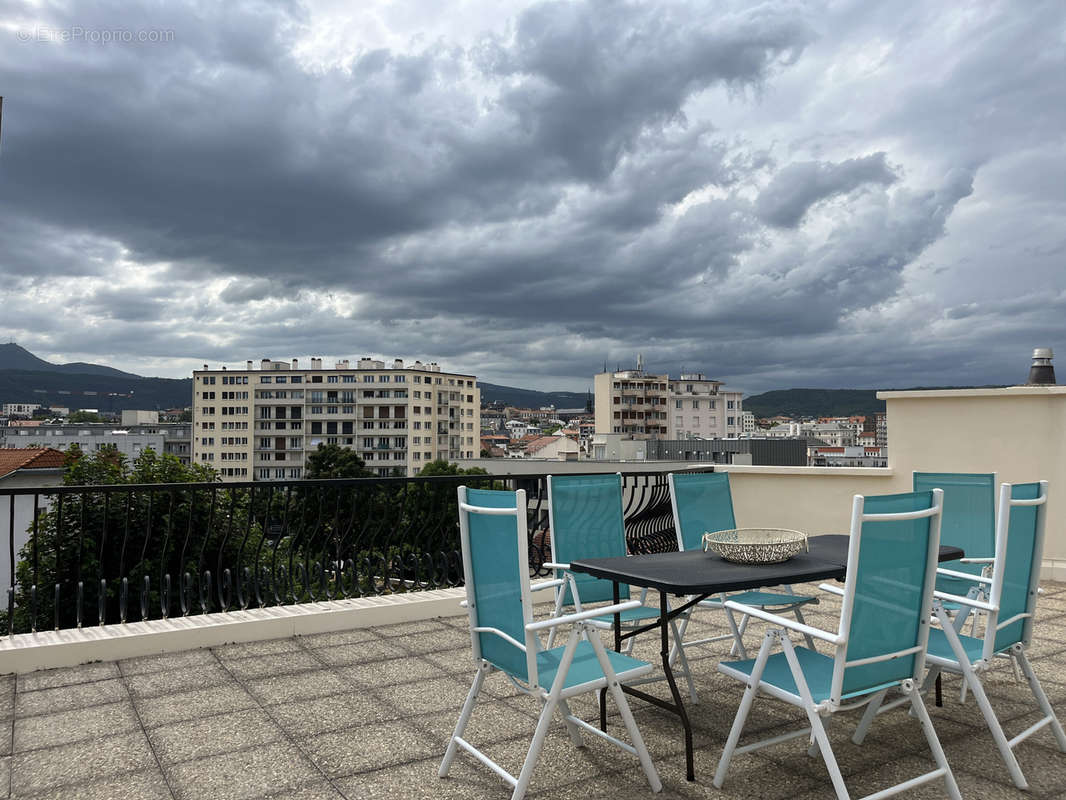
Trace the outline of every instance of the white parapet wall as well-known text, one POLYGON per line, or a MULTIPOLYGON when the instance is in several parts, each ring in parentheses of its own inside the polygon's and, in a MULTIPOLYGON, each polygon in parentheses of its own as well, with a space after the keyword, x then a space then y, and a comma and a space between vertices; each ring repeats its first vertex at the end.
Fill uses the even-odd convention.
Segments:
MULTIPOLYGON (((380 626, 434 618, 466 615, 467 610, 459 604, 467 597, 463 587, 388 595, 176 617, 166 619, 13 635, 0 638, 0 674, 33 672, 42 669, 74 666, 96 661, 110 661, 246 642, 380 626)), ((534 602, 545 603, 552 600, 551 589, 533 593, 534 602)))

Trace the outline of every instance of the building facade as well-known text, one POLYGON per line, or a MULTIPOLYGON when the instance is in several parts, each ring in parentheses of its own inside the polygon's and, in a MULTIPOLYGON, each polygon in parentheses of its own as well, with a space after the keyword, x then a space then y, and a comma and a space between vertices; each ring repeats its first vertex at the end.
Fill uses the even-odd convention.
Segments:
POLYGON ((111 446, 131 460, 137 457, 146 449, 151 448, 156 452, 173 455, 186 465, 190 464, 191 454, 192 426, 188 423, 163 423, 132 425, 120 428, 108 423, 45 423, 38 425, 9 425, 0 427, 0 448, 48 447, 63 451, 76 444, 83 452, 92 453, 100 450, 106 446, 111 446))
POLYGON ((606 434, 615 433, 626 434, 635 439, 647 439, 667 436, 669 421, 668 401, 670 380, 668 375, 650 375, 639 369, 596 374, 594 381, 594 415, 596 432, 606 434))
POLYGON ((348 360, 336 362, 333 368, 324 368, 321 359, 311 359, 310 368, 301 368, 296 358, 289 362, 263 359, 257 368, 248 360, 245 370, 202 369, 193 373, 193 460, 218 470, 224 481, 285 480, 304 478, 306 456, 320 444, 332 444, 353 449, 378 475, 415 475, 426 463, 438 459, 455 460, 477 457, 480 447, 480 393, 475 376, 442 372, 437 363, 405 365, 399 358, 390 364, 365 358, 352 365, 348 360))
POLYGON ((743 433, 742 393, 724 390, 721 381, 708 379, 701 373, 690 373, 669 381, 669 427, 666 439, 702 439, 733 438, 743 433))
POLYGON ((735 437, 743 433, 742 393, 724 390, 721 381, 709 379, 700 373, 686 373, 675 379, 665 375, 648 374, 641 370, 627 370, 597 374, 594 379, 595 401, 595 430, 597 434, 623 434, 638 439, 654 439, 722 438, 735 437))

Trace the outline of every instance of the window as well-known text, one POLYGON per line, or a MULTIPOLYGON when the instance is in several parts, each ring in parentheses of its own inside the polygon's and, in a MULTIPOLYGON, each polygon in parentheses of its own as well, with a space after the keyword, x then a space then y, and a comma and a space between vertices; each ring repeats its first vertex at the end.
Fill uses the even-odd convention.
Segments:
POLYGON ((694 427, 698 427, 700 424, 700 419, 698 416, 694 416, 696 417, 693 417, 692 424, 694 427))
POLYGON ((339 381, 339 376, 335 375, 329 375, 331 376, 327 376, 327 382, 330 383, 338 383, 339 381))
POLYGON ((683 400, 679 399, 678 398, 675 402, 675 408, 680 410, 683 406, 683 400))
POLYGON ((260 376, 260 384, 272 384, 272 376, 260 376))
POLYGON ((386 383, 390 382, 390 376, 388 375, 380 375, 378 379, 378 382, 382 383, 386 383))
POLYGON ((727 409, 734 409, 735 407, 735 402, 732 400, 728 400, 727 403, 727 409))
POLYGON ((288 380, 287 376, 276 376, 275 383, 278 384, 287 384, 288 380))
POLYGON ((711 410, 715 410, 716 406, 716 401, 714 400, 710 400, 709 402, 709 406, 711 410))
POLYGON ((694 399, 693 401, 692 399, 692 408, 697 410, 700 406, 700 402, 698 399, 694 399))
POLYGON ((303 376, 292 376, 291 379, 291 383, 295 384, 299 384, 303 382, 303 376))
POLYGON ((373 383, 374 381, 374 376, 372 375, 364 375, 363 380, 364 383, 373 383))
POLYGON ((731 416, 727 417, 727 425, 730 426, 734 426, 735 424, 735 418, 734 416, 731 416))

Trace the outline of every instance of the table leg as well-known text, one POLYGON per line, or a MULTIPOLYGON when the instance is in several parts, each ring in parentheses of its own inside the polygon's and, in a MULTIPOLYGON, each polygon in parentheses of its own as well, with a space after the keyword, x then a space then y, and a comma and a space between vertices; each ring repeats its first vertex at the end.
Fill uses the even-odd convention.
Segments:
POLYGON ((938 673, 935 682, 935 704, 938 708, 943 706, 942 691, 942 673, 938 673))
POLYGON ((684 729, 686 752, 686 776, 688 781, 694 781, 693 737, 691 725, 683 703, 681 694, 677 686, 670 663, 670 639, 669 628, 668 595, 664 592, 660 593, 661 658, 665 675, 673 697, 677 713, 681 720, 684 729))
MULTIPOLYGON (((606 700, 607 690, 606 687, 600 690, 600 700, 599 704, 600 714, 600 726, 602 731, 607 732, 607 717, 606 700)), ((621 627, 621 617, 620 613, 614 613, 614 639, 616 652, 620 652, 622 648, 621 627)), ((618 582, 616 580, 613 584, 613 604, 617 605, 620 601, 620 590, 618 582)))

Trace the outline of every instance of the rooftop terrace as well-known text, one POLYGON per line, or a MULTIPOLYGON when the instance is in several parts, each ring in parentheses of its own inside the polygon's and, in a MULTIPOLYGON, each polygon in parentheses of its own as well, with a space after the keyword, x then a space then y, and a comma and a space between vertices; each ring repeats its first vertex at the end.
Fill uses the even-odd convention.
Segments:
MULTIPOLYGON (((13 798, 330 798, 506 798, 510 791, 493 775, 462 754, 444 781, 435 774, 473 673, 466 617, 458 615, 385 626, 222 646, 172 654, 0 677, 0 754, 0 793, 13 798)), ((817 798, 833 796, 821 758, 808 758, 802 739, 736 758, 722 792, 709 783, 742 693, 740 685, 714 671, 722 643, 691 651, 702 703, 689 707, 696 734, 696 783, 685 782, 682 734, 675 717, 634 699, 630 703, 664 782, 663 798, 817 798)), ((944 707, 929 710, 965 798, 1066 797, 1066 755, 1059 753, 1046 729, 1016 751, 1033 788, 1026 794, 1013 788, 973 700, 958 704, 958 678, 945 677, 944 707)), ((561 723, 551 733, 532 782, 532 797, 651 798, 637 762, 591 736, 582 750, 572 747, 561 723)), ((862 748, 849 743, 855 713, 829 729, 834 749, 855 797, 932 768, 916 722, 899 709, 879 719, 862 748)), ((488 685, 496 700, 476 709, 468 738, 510 769, 518 769, 535 724, 538 706, 496 675, 488 685)), ((1045 582, 1031 653, 1035 669, 1059 715, 1066 715, 1066 584, 1045 582)), ((985 677, 985 686, 1010 736, 1033 722, 1031 695, 1005 664, 985 677)), ((756 701, 746 735, 801 727, 802 712, 765 697, 756 701)), ((829 596, 806 616, 814 625, 833 627, 840 609, 829 596)), ((934 782, 906 796, 943 797, 942 784, 934 782)), ((636 648, 640 657, 653 658, 653 638, 641 637, 636 648)), ((582 698, 573 707, 588 720, 596 717, 591 701, 582 698)), ((703 613, 692 623, 711 633, 716 615, 703 613)))

